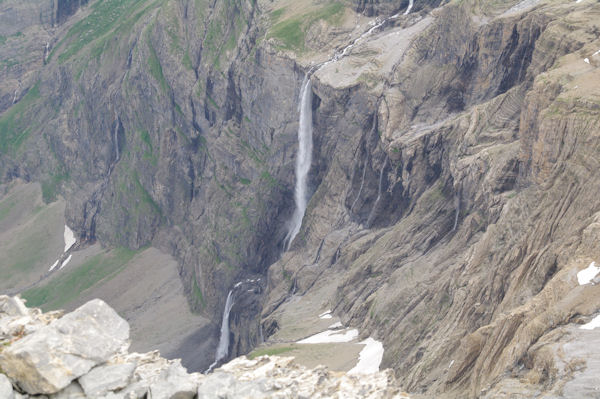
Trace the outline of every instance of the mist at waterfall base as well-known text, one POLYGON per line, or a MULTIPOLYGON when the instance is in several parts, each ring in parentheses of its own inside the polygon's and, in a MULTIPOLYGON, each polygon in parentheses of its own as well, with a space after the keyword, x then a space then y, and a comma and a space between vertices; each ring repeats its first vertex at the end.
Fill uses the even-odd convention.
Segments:
POLYGON ((308 176, 312 160, 313 141, 312 136, 312 88, 309 73, 304 78, 300 94, 299 111, 300 115, 299 120, 298 138, 299 146, 296 162, 296 182, 294 196, 296 206, 290 222, 289 230, 284 242, 286 251, 300 230, 305 212, 307 207, 308 198, 307 188, 308 176))
POLYGON ((222 321, 220 333, 220 337, 215 356, 215 360, 209 367, 206 371, 206 373, 210 372, 218 363, 220 361, 226 358, 228 355, 230 337, 229 326, 229 318, 230 312, 234 304, 232 294, 234 290, 230 290, 226 300, 222 321))

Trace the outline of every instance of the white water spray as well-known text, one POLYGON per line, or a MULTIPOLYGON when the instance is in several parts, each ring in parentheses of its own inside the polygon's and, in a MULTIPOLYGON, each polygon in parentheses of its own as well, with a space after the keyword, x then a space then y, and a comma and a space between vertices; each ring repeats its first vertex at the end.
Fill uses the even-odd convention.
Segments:
POLYGON ((460 196, 457 195, 455 198, 455 218, 453 227, 452 231, 456 231, 456 229, 458 225, 459 216, 460 212, 460 196))
POLYGON ((230 312, 234 304, 232 294, 234 290, 230 290, 227 298, 223 314, 220 337, 215 356, 215 360, 209 367, 206 372, 207 373, 211 371, 218 363, 220 361, 227 357, 228 353, 230 337, 229 322, 229 318, 230 312))
POLYGON ((50 49, 50 43, 48 42, 47 41, 44 49, 43 62, 46 63, 49 55, 50 49))
POLYGON ((413 6, 414 0, 409 0, 409 4, 407 9, 403 15, 408 15, 410 12, 413 6))
POLYGON ((117 117, 115 124, 115 127, 113 133, 113 139, 115 146, 115 162, 118 162, 119 160, 120 155, 118 139, 118 131, 120 127, 120 119, 117 117))
POLYGON ((374 203, 373 207, 367 220, 367 226, 371 226, 372 223, 374 218, 375 218, 379 203, 381 199, 383 185, 384 173, 387 167, 389 156, 388 158, 387 154, 381 170, 380 171, 379 181, 378 188, 378 194, 375 202, 374 203))
POLYGON ((350 209, 351 213, 354 208, 359 200, 363 190, 366 174, 366 172, 369 160, 369 154, 367 151, 367 156, 364 164, 363 169, 362 177, 360 187, 357 195, 350 209))
POLYGON ((298 135, 299 149, 296 161, 296 183, 294 196, 296 207, 290 223, 290 228, 285 239, 286 249, 290 248, 289 247, 301 228, 302 222, 307 206, 308 199, 307 188, 308 174, 311 166, 313 145, 312 138, 312 89, 309 72, 304 79, 300 95, 300 102, 299 109, 300 113, 298 135))

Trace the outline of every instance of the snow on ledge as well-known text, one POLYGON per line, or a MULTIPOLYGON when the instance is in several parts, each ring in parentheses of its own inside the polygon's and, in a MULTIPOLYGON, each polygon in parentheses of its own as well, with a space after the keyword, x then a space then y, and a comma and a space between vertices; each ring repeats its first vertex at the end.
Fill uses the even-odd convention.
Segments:
POLYGON ((349 329, 344 331, 336 330, 328 330, 314 335, 304 339, 297 342, 299 344, 307 344, 330 343, 339 343, 350 342, 358 337, 358 330, 354 329, 349 329))
POLYGON ((64 239, 65 243, 65 247, 64 252, 66 252, 76 243, 76 239, 74 234, 72 230, 66 225, 65 224, 64 239))
POLYGON ((331 319, 332 317, 331 313, 333 312, 331 310, 327 310, 327 311, 323 313, 318 316, 321 319, 331 319))
POLYGON ((592 330, 596 328, 600 328, 600 315, 598 315, 588 323, 584 325, 581 326, 580 329, 588 330, 592 330))
POLYGON ((60 267, 59 270, 60 270, 66 266, 70 261, 72 257, 72 255, 69 255, 63 262, 60 267))
POLYGON ((366 345, 361 351, 359 355, 359 360, 355 367, 348 371, 348 374, 368 374, 378 372, 384 353, 384 349, 381 342, 370 337, 359 343, 366 345))
POLYGON ((333 324, 328 327, 328 329, 334 329, 343 328, 343 326, 341 322, 337 322, 333 324))
POLYGON ((56 260, 51 267, 50 267, 48 271, 49 271, 49 272, 53 270, 58 266, 59 260, 56 260))
POLYGON ((600 271, 600 267, 596 267, 594 262, 592 262, 589 266, 588 268, 582 270, 577 273, 577 277, 579 285, 584 285, 590 283, 600 271))

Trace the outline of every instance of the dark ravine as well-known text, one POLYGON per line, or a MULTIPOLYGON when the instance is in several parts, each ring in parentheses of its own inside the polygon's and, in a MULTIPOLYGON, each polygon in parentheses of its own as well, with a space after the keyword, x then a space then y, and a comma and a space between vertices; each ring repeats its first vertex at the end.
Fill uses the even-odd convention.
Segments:
MULTIPOLYGON (((41 181, 46 202, 62 196, 67 200, 66 220, 82 242, 137 249, 151 245, 175 256, 190 308, 210 318, 191 339, 217 338, 225 301, 236 282, 261 278, 261 283, 241 287, 231 312, 230 358, 247 352, 285 327, 281 314, 296 296, 321 295, 343 322, 382 340, 386 349, 382 366, 393 368, 402 386, 411 392, 473 398, 502 385, 497 382, 509 374, 519 375, 524 392, 535 371, 549 390, 562 378, 539 371, 534 344, 559 325, 595 311, 593 304, 566 303, 566 273, 597 255, 586 232, 600 207, 590 173, 597 166, 592 150, 599 142, 597 92, 573 88, 581 73, 596 80, 597 58, 585 65, 576 64, 592 54, 597 4, 559 7, 542 1, 538 7, 504 15, 516 1, 494 3, 417 1, 408 15, 399 16, 352 50, 349 56, 312 75, 313 160, 309 177, 310 199, 301 230, 287 253, 282 250, 293 210, 294 166, 297 148, 298 94, 306 72, 365 31, 370 16, 386 17, 405 11, 409 1, 354 1, 331 18, 318 3, 306 2, 306 15, 280 2, 182 0, 102 2, 57 1, 51 26, 33 19, 31 9, 13 8, 26 17, 11 22, 1 54, 34 49, 36 61, 26 60, 0 70, 1 180, 41 181), (283 28, 302 17, 300 44, 288 39, 283 28), (560 315, 540 321, 534 315, 545 305, 564 309, 560 315), (46 58, 45 42, 53 43, 46 58)), ((204 370, 214 359, 214 350, 202 347, 201 353, 189 353, 194 370, 204 370)), ((0 1, 0 26, 10 7, 16 0, 0 1)))

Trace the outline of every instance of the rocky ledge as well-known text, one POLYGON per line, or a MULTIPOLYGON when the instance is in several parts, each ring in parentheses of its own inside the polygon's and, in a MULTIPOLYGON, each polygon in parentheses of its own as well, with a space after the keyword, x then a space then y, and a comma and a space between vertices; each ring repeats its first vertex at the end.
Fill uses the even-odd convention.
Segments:
POLYGON ((408 398, 397 387, 391 370, 366 375, 354 376, 329 371, 324 367, 309 369, 295 364, 292 357, 263 356, 252 360, 242 357, 235 359, 209 375, 188 372, 178 360, 163 359, 157 351, 143 354, 129 352, 129 324, 104 302, 96 299, 65 315, 61 312, 42 313, 41 309, 28 309, 20 297, 0 296, 0 399, 40 398, 56 399, 95 398, 165 398, 170 399, 215 398, 408 398))

